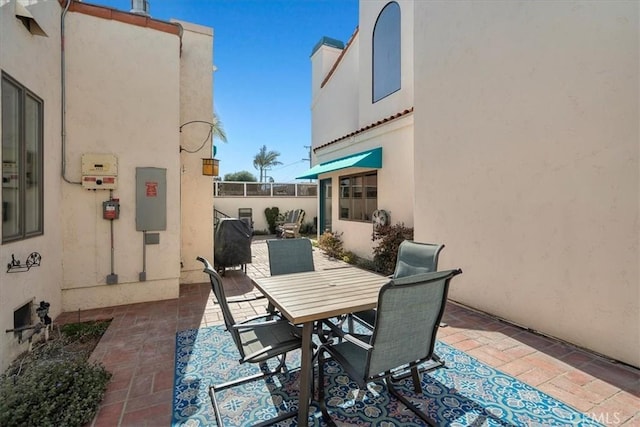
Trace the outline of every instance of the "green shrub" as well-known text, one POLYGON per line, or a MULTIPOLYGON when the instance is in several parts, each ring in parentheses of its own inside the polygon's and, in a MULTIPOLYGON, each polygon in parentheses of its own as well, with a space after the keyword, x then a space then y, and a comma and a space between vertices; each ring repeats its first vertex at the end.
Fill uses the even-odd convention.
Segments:
POLYGON ((355 263, 356 266, 365 270, 377 272, 375 261, 364 258, 358 257, 355 263))
POLYGON ((264 212, 269 229, 270 234, 275 234, 276 232, 276 224, 278 220, 279 216, 279 208, 277 207, 273 207, 269 208, 266 208, 264 212))
POLYGON ((317 231, 316 227, 314 222, 306 222, 301 225, 300 229, 300 233, 306 235, 315 235, 317 231))
POLYGON ((402 241, 407 240, 413 240, 414 232, 413 228, 405 227, 403 222, 395 225, 381 226, 373 235, 372 240, 378 242, 377 246, 373 248, 373 260, 376 270, 384 275, 391 275, 394 271, 397 258, 398 248, 402 241))
POLYGON ((81 426, 92 420, 103 397, 111 374, 98 365, 89 364, 82 360, 69 361, 55 360, 49 363, 42 363, 28 367, 19 377, 1 377, 0 382, 0 425, 8 427, 13 426, 81 426))
POLYGON ((343 251, 343 253, 341 259, 345 262, 353 265, 357 265, 359 258, 357 255, 350 251, 343 251))
POLYGON ((338 259, 341 259, 343 254, 343 243, 341 239, 342 233, 337 232, 325 231, 319 238, 318 242, 318 246, 324 251, 327 256, 338 259))
POLYGON ((62 325, 60 329, 63 334, 70 339, 75 340, 81 340, 81 341, 89 339, 98 338, 102 336, 109 326, 110 322, 100 321, 90 321, 88 322, 74 323, 62 325))
POLYGON ((12 363, 4 374, 0 376, 0 426, 6 427, 21 426, 82 426, 92 420, 104 395, 111 374, 100 365, 88 362, 88 357, 111 321, 101 321, 65 325, 58 331, 52 331, 48 342, 34 344, 33 351, 25 353, 12 363))

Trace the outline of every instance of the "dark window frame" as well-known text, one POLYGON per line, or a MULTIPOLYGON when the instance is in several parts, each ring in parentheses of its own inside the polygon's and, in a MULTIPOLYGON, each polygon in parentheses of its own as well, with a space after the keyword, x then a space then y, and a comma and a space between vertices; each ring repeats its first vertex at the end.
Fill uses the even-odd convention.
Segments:
MULTIPOLYGON (((3 180, 3 184, 0 188, 0 198, 2 202, 2 223, 8 220, 8 215, 17 215, 17 232, 5 235, 5 226, 2 227, 2 243, 19 241, 45 234, 44 232, 44 101, 16 79, 3 71, 0 75, 0 93, 2 97, 0 104, 2 115, 0 119, 4 121, 9 105, 5 105, 4 98, 4 87, 8 85, 15 89, 18 96, 15 112, 17 116, 17 137, 11 142, 17 145, 17 159, 14 166, 17 176, 17 208, 8 211, 8 202, 5 202, 4 192, 14 189, 6 176, 9 161, 3 156, 1 165, 3 180), (32 211, 28 212, 29 200, 26 193, 36 185, 36 196, 33 200, 37 205, 36 221, 30 221, 33 225, 32 229, 27 230, 28 223, 27 219, 28 215, 33 215, 32 211), (35 133, 35 156, 27 151, 29 143, 34 141, 28 141, 27 135, 29 127, 35 124, 37 128, 35 133), (31 101, 35 102, 35 112, 37 116, 35 121, 27 121, 27 104, 31 101)), ((4 150, 7 127, 3 122, 0 148, 4 150)))
POLYGON ((338 219, 342 221, 365 222, 371 222, 371 216, 374 210, 377 209, 378 194, 377 190, 378 186, 378 170, 359 173, 341 176, 338 177, 338 185, 339 189, 338 202, 338 219), (375 176, 375 197, 368 197, 370 188, 367 184, 367 177, 375 176), (375 203, 374 209, 367 213, 368 200, 375 199, 375 203), (353 206, 356 201, 362 202, 362 209, 358 210, 353 206), (363 217, 355 218, 355 212, 362 212, 363 217), (359 177, 361 180, 361 185, 353 185, 359 177), (358 198, 352 197, 356 191, 359 191, 360 196, 358 198), (348 180, 349 184, 347 187, 343 186, 343 180, 348 180), (348 207, 344 207, 344 200, 348 201, 348 207), (343 215, 345 208, 347 213, 343 215), (361 190, 357 190, 360 186, 361 190))
POLYGON ((401 46, 401 11, 400 6, 396 1, 391 1, 384 6, 377 18, 373 28, 372 37, 372 103, 375 103, 400 90, 402 85, 401 46), (379 28, 390 23, 390 19, 395 17, 390 14, 397 12, 397 22, 393 22, 393 28, 379 28), (384 64, 383 59, 393 55, 393 64, 384 64), (394 42, 392 47, 391 41, 394 42))

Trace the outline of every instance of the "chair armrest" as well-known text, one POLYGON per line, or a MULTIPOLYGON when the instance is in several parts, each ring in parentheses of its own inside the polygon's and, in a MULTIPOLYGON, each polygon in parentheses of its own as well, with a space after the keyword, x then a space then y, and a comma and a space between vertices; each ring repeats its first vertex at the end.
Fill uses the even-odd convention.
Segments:
POLYGON ((262 316, 256 317, 234 324, 231 328, 238 330, 251 328, 262 327, 269 327, 277 323, 285 321, 286 320, 280 319, 276 319, 268 320, 263 322, 249 323, 249 322, 259 318, 265 318, 270 316, 262 316))
POLYGON ((347 341, 363 349, 368 351, 372 349, 373 347, 369 344, 361 340, 350 334, 344 334, 342 338, 346 341, 347 341))
POLYGON ((321 321, 318 335, 321 335, 321 340, 323 337, 325 342, 329 340, 334 337, 341 338, 347 333, 341 328, 342 321, 339 326, 328 319, 325 319, 321 321), (322 325, 326 326, 331 330, 326 334, 322 333, 322 336, 320 333, 322 330, 322 325))

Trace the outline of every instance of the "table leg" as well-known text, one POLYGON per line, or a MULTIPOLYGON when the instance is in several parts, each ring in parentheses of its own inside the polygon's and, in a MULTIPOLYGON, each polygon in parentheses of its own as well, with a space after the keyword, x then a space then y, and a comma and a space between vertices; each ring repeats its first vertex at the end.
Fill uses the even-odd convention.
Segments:
POLYGON ((296 424, 300 427, 307 427, 308 425, 309 408, 311 397, 311 389, 313 370, 313 353, 312 340, 313 322, 308 322, 303 324, 302 335, 301 363, 300 378, 299 403, 298 423, 296 424))

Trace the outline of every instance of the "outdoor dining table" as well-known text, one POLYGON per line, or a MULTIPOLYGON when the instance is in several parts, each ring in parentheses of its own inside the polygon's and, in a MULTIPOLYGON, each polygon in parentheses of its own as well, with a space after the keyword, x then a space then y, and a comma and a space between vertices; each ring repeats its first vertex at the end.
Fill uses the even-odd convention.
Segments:
POLYGON ((353 266, 339 268, 281 275, 254 279, 256 286, 264 295, 291 323, 302 326, 302 338, 298 426, 308 426, 308 420, 313 370, 313 357, 312 336, 315 322, 346 314, 376 307, 380 288, 390 280, 388 278, 353 266))

